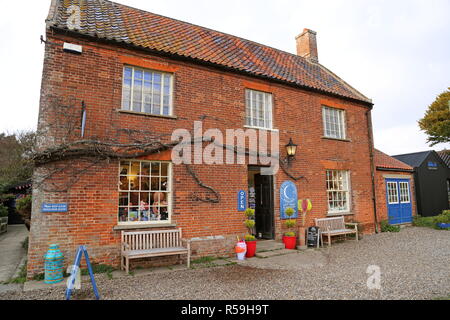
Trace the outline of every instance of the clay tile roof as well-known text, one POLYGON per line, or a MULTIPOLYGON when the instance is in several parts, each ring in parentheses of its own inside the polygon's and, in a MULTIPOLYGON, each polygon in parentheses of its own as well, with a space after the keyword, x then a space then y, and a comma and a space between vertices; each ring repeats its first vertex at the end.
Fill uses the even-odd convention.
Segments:
POLYGON ((322 65, 311 62, 302 57, 234 36, 195 25, 104 0, 52 0, 52 5, 46 22, 49 28, 68 29, 67 21, 70 14, 69 7, 74 5, 80 7, 81 21, 79 30, 72 30, 81 34, 114 41, 195 60, 210 63, 238 71, 279 81, 362 102, 371 105, 371 100, 364 96, 322 65))
POLYGON ((413 171, 413 167, 410 166, 376 149, 375 148, 374 157, 374 161, 376 168, 383 169, 391 169, 404 170, 413 171))

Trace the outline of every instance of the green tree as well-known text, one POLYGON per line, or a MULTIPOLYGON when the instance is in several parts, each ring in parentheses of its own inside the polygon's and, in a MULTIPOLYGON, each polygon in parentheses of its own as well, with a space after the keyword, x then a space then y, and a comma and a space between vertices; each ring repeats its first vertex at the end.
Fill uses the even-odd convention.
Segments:
POLYGON ((428 137, 427 141, 433 146, 439 143, 443 143, 450 142, 450 87, 445 92, 441 93, 436 99, 428 108, 426 112, 424 117, 419 121, 419 125, 421 130, 425 131, 428 137))
POLYGON ((8 135, 3 133, 0 134, 0 192, 12 185, 23 182, 31 179, 33 168, 33 163, 26 157, 31 153, 34 148, 35 142, 35 132, 20 132, 8 135))

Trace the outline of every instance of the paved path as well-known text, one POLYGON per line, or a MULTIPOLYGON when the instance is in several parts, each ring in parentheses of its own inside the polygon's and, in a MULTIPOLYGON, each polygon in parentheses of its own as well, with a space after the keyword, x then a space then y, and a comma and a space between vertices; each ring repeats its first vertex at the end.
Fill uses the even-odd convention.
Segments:
POLYGON ((18 267, 26 253, 25 249, 22 247, 22 243, 28 235, 28 231, 25 225, 8 225, 8 232, 0 236, 0 283, 10 280, 14 275, 18 267))

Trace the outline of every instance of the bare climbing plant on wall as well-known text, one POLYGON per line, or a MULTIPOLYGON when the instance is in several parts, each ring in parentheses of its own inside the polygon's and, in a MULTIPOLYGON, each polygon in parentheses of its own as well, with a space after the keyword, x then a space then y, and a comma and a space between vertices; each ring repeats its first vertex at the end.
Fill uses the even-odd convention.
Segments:
MULTIPOLYGON (((46 115, 41 118, 37 134, 35 149, 29 154, 29 158, 33 163, 39 173, 34 175, 34 184, 46 192, 67 193, 83 176, 101 164, 119 160, 134 159, 160 153, 169 150, 178 145, 181 141, 171 141, 171 135, 158 133, 151 130, 127 129, 120 127, 116 112, 111 112, 108 119, 104 119, 109 125, 104 127, 102 133, 92 129, 87 135, 82 132, 84 127, 83 118, 84 103, 75 97, 64 99, 48 95, 40 114, 46 115)), ((190 197, 195 201, 214 203, 219 203, 221 198, 218 191, 203 182, 191 164, 184 164, 186 171, 205 192, 201 193, 193 191, 190 197)), ((284 162, 280 160, 280 167, 291 179, 298 180, 303 176, 295 176, 289 171, 284 162)), ((202 136, 201 143, 214 143, 225 149, 229 150, 230 146, 219 144, 211 138, 202 136)), ((242 150, 232 148, 233 152, 249 155, 248 149, 242 150)), ((199 120, 208 121, 209 116, 201 116, 199 120)), ((222 119, 213 118, 214 123, 222 119)), ((89 106, 86 113, 89 120, 89 106)), ((190 140, 192 144, 197 140, 190 140)))

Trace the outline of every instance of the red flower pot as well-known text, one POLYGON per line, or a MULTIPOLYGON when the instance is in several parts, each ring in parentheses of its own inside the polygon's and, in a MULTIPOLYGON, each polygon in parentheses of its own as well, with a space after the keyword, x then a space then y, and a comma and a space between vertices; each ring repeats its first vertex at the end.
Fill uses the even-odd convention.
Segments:
POLYGON ((291 236, 283 236, 283 243, 285 244, 285 248, 288 249, 295 249, 296 247, 296 239, 298 239, 294 236, 290 237, 291 236))
POLYGON ((257 241, 246 241, 247 248, 246 257, 249 258, 254 257, 256 252, 256 245, 257 241))

